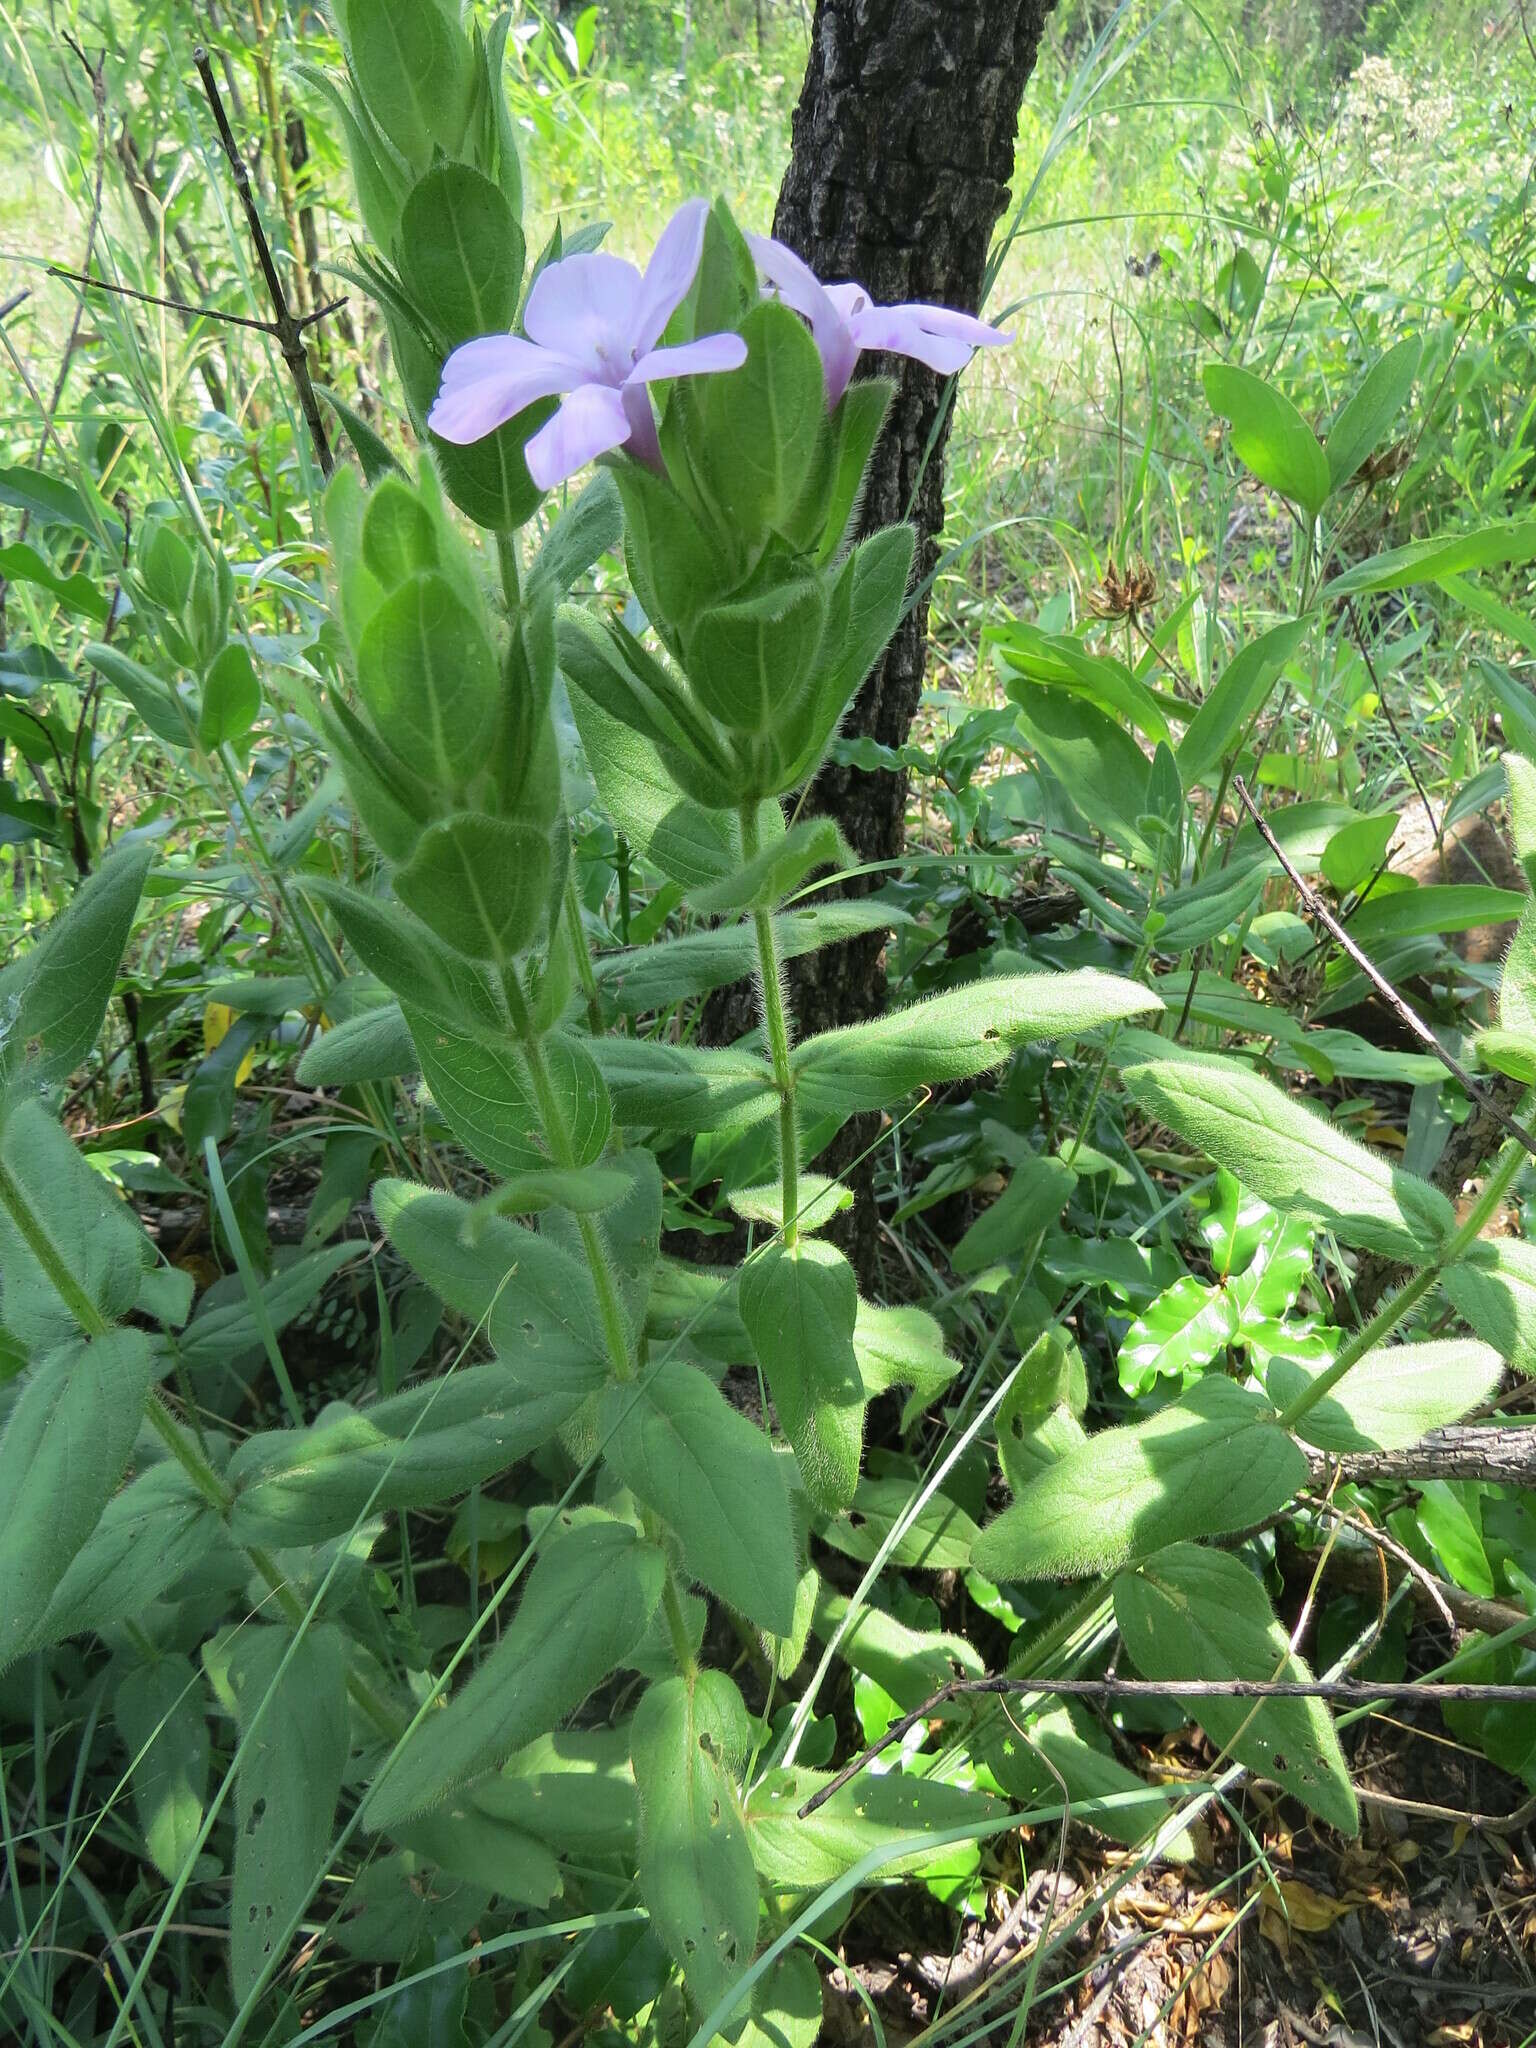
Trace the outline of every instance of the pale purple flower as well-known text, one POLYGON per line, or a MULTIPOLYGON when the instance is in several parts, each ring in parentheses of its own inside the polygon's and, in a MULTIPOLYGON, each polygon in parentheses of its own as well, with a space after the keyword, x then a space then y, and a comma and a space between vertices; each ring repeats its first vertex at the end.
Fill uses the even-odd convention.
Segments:
POLYGON ((482 336, 455 349, 444 365, 440 390, 427 420, 432 432, 458 445, 480 440, 539 399, 565 393, 558 411, 525 444, 524 455, 532 481, 545 490, 564 480, 600 454, 621 447, 658 470, 662 467, 656 424, 647 387, 651 382, 739 368, 746 359, 746 343, 735 333, 715 333, 678 346, 657 347, 667 323, 693 283, 701 258, 707 206, 699 199, 682 206, 660 236, 644 275, 629 262, 602 252, 576 254, 546 266, 532 287, 524 313, 525 337, 507 334, 482 336))
POLYGON ((859 354, 867 349, 910 356, 940 374, 951 374, 967 366, 976 347, 1007 343, 1013 336, 970 315, 944 307, 919 303, 877 307, 862 287, 852 283, 823 285, 800 257, 782 243, 767 237, 747 236, 751 251, 772 292, 807 320, 822 358, 829 407, 837 404, 847 387, 859 354))

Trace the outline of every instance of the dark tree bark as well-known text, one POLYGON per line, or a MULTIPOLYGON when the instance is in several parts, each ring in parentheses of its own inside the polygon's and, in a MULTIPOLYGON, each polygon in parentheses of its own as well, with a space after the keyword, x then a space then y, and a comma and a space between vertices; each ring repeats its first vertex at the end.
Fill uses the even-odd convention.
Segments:
MULTIPOLYGON (((826 281, 858 280, 877 302, 928 301, 977 312, 992 232, 1009 198, 1021 101, 1054 0, 816 0, 807 70, 793 125, 792 159, 781 189, 773 230, 826 281)), ((947 413, 940 422, 941 379, 910 361, 868 356, 859 368, 898 376, 897 395, 873 464, 862 520, 866 531, 911 515, 920 533, 915 578, 930 574, 941 517, 947 413)), ((884 986, 879 939, 828 950, 793 963, 792 1004, 801 1036, 860 1019, 883 1006, 884 986)), ((889 861, 903 849, 908 777, 829 766, 819 777, 806 808, 832 814, 862 860, 889 861)), ((927 604, 916 605, 860 692, 843 729, 895 748, 904 743, 921 694, 927 640, 927 604)), ((720 1042, 751 1028, 751 1003, 736 997, 711 1005, 705 1032, 720 1042)), ((874 1217, 867 1201, 858 1204, 852 1252, 862 1278, 870 1273, 874 1217)), ((842 1168, 871 1142, 867 1119, 857 1119, 832 1165, 842 1168)))
MULTIPOLYGON (((794 120, 792 158, 777 204, 774 232, 827 280, 856 279, 880 304, 922 299, 976 312, 992 233, 1009 197, 1021 100, 1053 0, 817 0, 806 76, 794 120)), ((898 372, 898 392, 873 465, 862 521, 868 531, 912 513, 921 535, 916 577, 930 573, 942 510, 945 421, 937 429, 942 381, 911 361, 868 358, 860 368, 898 372)), ((856 852, 872 862, 894 858, 903 850, 907 777, 831 766, 819 777, 809 807, 835 815, 856 852)), ((855 701, 844 729, 896 748, 904 743, 920 697, 925 663, 928 606, 916 605, 855 701)), ((797 964, 793 984, 801 1031, 817 1030, 870 1013, 881 1001, 877 949, 864 944, 813 956, 797 964)))

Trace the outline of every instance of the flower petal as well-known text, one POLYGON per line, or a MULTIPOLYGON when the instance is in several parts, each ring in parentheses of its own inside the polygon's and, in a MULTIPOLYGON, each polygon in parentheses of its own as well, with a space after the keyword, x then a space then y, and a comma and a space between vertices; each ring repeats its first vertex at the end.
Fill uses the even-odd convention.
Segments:
POLYGON ((821 346, 824 333, 840 323, 841 315, 829 293, 802 259, 784 244, 772 238, 748 235, 746 240, 759 269, 783 301, 810 321, 814 335, 821 346))
POLYGON ((637 362, 625 383, 632 384, 738 369, 746 360, 748 351, 744 338, 736 333, 718 332, 681 345, 653 349, 637 362))
POLYGON ((615 384, 632 358, 632 336, 642 280, 634 265, 604 252, 584 252, 551 263, 539 275, 530 292, 524 316, 524 328, 536 343, 579 358, 591 373, 602 376, 611 371, 615 384))
POLYGON ((634 356, 640 357, 654 348, 672 315, 692 285, 700 264, 708 205, 703 199, 694 199, 679 208, 661 234, 650 259, 635 302, 629 338, 634 356))
POLYGON ((483 438, 537 400, 572 388, 584 375, 581 366, 562 354, 513 335, 489 335, 472 340, 453 351, 444 364, 440 389, 427 419, 430 430, 445 440, 463 445, 483 438))
POLYGON ((872 307, 854 316, 848 325, 858 348, 885 351, 913 358, 941 375, 954 373, 968 365, 976 344, 949 333, 935 333, 924 316, 934 309, 918 306, 872 307))
POLYGON ((631 426, 620 390, 603 383, 585 383, 569 394, 552 418, 525 444, 524 456, 532 481, 544 491, 569 478, 598 455, 623 445, 630 435, 631 426))
POLYGON ((1012 332, 1003 330, 965 312, 938 305, 915 303, 890 309, 918 317, 922 326, 928 333, 963 341, 974 347, 1008 344, 1015 338, 1012 332))

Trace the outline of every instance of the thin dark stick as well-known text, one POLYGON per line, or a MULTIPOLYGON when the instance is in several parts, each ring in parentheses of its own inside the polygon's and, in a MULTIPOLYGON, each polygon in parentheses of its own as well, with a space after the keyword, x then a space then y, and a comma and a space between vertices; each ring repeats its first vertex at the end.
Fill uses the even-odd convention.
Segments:
POLYGON ((302 411, 325 478, 331 477, 333 458, 319 404, 310 376, 301 323, 292 315, 259 215, 246 166, 235 141, 206 49, 198 46, 193 57, 218 128, 224 152, 231 168, 275 316, 272 331, 292 374, 302 411))
MULTIPOLYGON (((97 290, 189 316, 199 317, 268 334, 281 341, 278 322, 229 312, 215 307, 187 302, 178 298, 149 293, 59 265, 50 265, 47 274, 97 290)), ((344 295, 293 321, 295 330, 300 332, 345 306, 348 301, 344 295)))
POLYGON ((1466 1090, 1470 1098, 1504 1131, 1536 1158, 1536 1137, 1499 1105, 1446 1050, 1426 1024, 1369 959, 1293 865, 1268 826, 1240 776, 1232 783, 1260 834, 1294 886, 1304 906, 1321 923, 1398 1017, 1466 1090))
POLYGON ((1438 855, 1442 863, 1442 880, 1444 859, 1443 824, 1437 821, 1428 796, 1398 726, 1390 703, 1381 683, 1352 599, 1346 598, 1345 609, 1358 647, 1364 661, 1381 709, 1402 757, 1403 763, 1417 793, 1434 836, 1438 855))
POLYGON ((1210 1680, 1164 1681, 1116 1678, 998 1677, 951 1681, 918 1707, 892 1723, 882 1736, 853 1759, 799 1807, 798 1817, 807 1818, 886 1750, 943 1705, 961 1697, 1042 1694, 1073 1697, 1122 1698, 1321 1699, 1343 1704, 1412 1703, 1438 1704, 1443 1701, 1505 1702, 1529 1705, 1535 1695, 1529 1685, 1416 1682, 1376 1683, 1353 1680, 1275 1681, 1210 1680))
POLYGON ((2 323, 31 296, 31 287, 24 287, 14 293, 11 297, 0 303, 0 323, 2 323))

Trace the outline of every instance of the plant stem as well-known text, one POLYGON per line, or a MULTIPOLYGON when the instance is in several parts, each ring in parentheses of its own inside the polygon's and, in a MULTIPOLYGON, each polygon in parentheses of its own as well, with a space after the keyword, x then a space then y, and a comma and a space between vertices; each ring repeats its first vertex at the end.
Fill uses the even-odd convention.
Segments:
POLYGON ((110 1324, 69 1267, 9 1169, 0 1160, 0 1202, 75 1322, 92 1338, 107 1334, 110 1324))
POLYGON ((564 910, 586 1004, 589 1031, 594 1038, 602 1035, 602 1013, 598 989, 586 940, 579 897, 573 867, 567 875, 564 899, 564 910))
MULTIPOLYGON (((1481 1233, 1529 1157, 1523 1143, 1510 1138, 1502 1147, 1480 1196, 1437 1258, 1417 1273, 1381 1306, 1376 1315, 1350 1340, 1331 1366, 1297 1396, 1279 1415, 1280 1424, 1289 1429, 1324 1398, 1362 1358, 1394 1330, 1408 1312, 1462 1256, 1481 1233)), ((1519 1112, 1522 1120, 1529 1115, 1532 1097, 1529 1093, 1519 1112)))
MULTIPOLYGON (((538 1032, 534 1029, 517 971, 511 965, 504 970, 503 979, 513 1026, 534 1092, 546 1140, 557 1165, 568 1169, 578 1164, 564 1110, 549 1073, 538 1032)), ((617 1379, 628 1382, 633 1373, 630 1338, 607 1254, 593 1219, 584 1213, 574 1217, 590 1270, 611 1365, 617 1379)))
POLYGON ((698 1674, 698 1663, 692 1649, 687 1621, 675 1580, 669 1567, 664 1585, 663 1605, 673 1650, 681 1675, 691 1684, 698 1674))
MULTIPOLYGON (((795 1108, 795 1079, 790 1060, 791 1037, 784 997, 781 965, 770 911, 759 906, 752 912, 759 959, 764 1018, 775 1084, 780 1098, 779 1119, 782 1235, 785 1247, 793 1247, 797 1240, 799 1156, 795 1108)), ((743 861, 748 864, 757 856, 760 846, 755 802, 741 806, 740 821, 743 861)))

